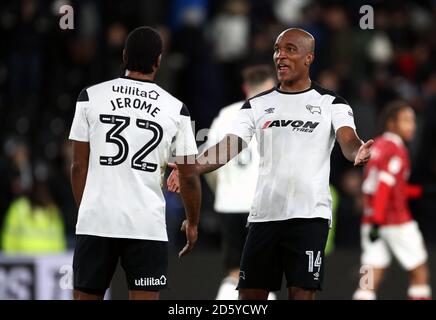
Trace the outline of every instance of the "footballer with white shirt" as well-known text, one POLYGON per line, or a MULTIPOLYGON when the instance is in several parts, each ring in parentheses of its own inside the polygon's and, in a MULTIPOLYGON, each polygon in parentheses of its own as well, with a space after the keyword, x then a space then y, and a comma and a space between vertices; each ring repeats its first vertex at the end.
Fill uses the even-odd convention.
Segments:
MULTIPOLYGON (((240 260, 248 230, 246 226, 248 216, 255 193, 259 164, 259 158, 256 139, 252 139, 246 148, 226 165, 219 169, 211 172, 205 176, 215 196, 214 207, 215 211, 219 213, 221 228, 221 243, 224 267, 227 275, 221 282, 216 298, 218 300, 238 300, 238 293, 235 289, 239 278, 239 268, 240 260)), ((268 65, 250 65, 242 71, 243 83, 243 90, 248 99, 273 87, 276 81, 273 69, 268 65)), ((206 148, 210 147, 217 143, 230 131, 234 120, 245 101, 239 101, 221 109, 218 115, 214 120, 209 131, 206 148)), ((274 298, 274 294, 270 298, 274 298)))
MULTIPOLYGON (((197 172, 201 174, 216 170, 235 156, 256 136, 260 157, 259 174, 254 198, 248 219, 249 229, 241 260, 238 288, 240 300, 267 299, 269 292, 280 290, 283 274, 286 279, 289 299, 314 299, 316 290, 320 290, 323 278, 324 253, 329 227, 332 217, 332 202, 329 190, 330 155, 336 139, 339 143, 344 156, 355 165, 364 165, 369 159, 372 139, 365 143, 359 139, 355 129, 352 109, 344 99, 312 82, 309 76, 309 69, 314 60, 315 40, 312 35, 301 29, 292 28, 282 32, 275 41, 273 57, 279 82, 277 86, 250 99, 242 106, 231 130, 220 142, 207 150, 197 158, 197 172)), ((169 183, 177 182, 177 173, 173 171, 169 183)))
POLYGON ((196 143, 192 130, 189 112, 185 105, 155 83, 154 79, 160 63, 162 50, 162 39, 153 28, 141 27, 132 31, 127 38, 123 54, 123 60, 126 71, 125 76, 108 81, 83 89, 79 96, 69 138, 73 141, 73 158, 71 172, 71 179, 74 196, 79 210, 76 231, 76 244, 73 262, 75 299, 102 299, 110 283, 119 259, 126 275, 130 299, 159 299, 159 291, 167 286, 168 245, 165 217, 165 202, 162 190, 162 180, 170 155, 174 155, 180 172, 180 187, 187 217, 182 226, 186 233, 187 244, 178 255, 182 256, 191 250, 196 242, 201 197, 200 180, 193 164, 197 153, 196 143))

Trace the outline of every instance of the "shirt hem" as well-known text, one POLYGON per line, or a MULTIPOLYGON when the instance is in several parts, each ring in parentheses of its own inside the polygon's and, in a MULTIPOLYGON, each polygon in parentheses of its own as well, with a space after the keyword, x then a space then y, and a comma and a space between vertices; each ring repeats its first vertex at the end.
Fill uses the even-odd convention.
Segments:
POLYGON ((168 238, 154 237, 145 236, 131 235, 116 234, 104 233, 93 232, 81 231, 76 231, 76 235, 87 235, 103 237, 112 238, 134 239, 142 240, 161 241, 168 242, 168 238))
POLYGON ((332 217, 328 217, 316 215, 317 216, 297 216, 287 217, 275 219, 268 218, 262 219, 258 219, 254 220, 250 219, 250 216, 248 217, 247 222, 248 223, 267 222, 278 221, 283 221, 293 219, 299 218, 297 219, 303 219, 320 218, 325 219, 329 221, 329 226, 331 229, 332 225, 332 217))
POLYGON ((343 123, 339 125, 338 125, 335 130, 335 137, 337 132, 340 128, 345 127, 349 127, 355 131, 356 131, 356 126, 354 125, 352 125, 348 123, 343 123))
POLYGON ((79 138, 74 136, 70 136, 69 139, 70 140, 72 140, 82 142, 89 142, 89 139, 85 138, 79 138))

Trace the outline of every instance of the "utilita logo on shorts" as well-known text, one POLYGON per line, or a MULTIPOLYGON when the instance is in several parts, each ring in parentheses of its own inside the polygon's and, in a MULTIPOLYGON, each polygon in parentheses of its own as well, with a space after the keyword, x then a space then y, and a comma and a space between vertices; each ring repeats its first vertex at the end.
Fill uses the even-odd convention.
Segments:
POLYGON ((166 285, 167 280, 165 276, 163 274, 160 278, 148 277, 137 279, 135 279, 135 285, 138 286, 159 286, 166 285))

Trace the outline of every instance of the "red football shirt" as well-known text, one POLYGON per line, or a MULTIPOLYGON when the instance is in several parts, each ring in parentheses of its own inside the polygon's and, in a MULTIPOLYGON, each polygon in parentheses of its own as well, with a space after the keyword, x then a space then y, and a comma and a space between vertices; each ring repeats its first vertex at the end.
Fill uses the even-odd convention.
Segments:
POLYGON ((363 223, 376 223, 382 225, 390 225, 401 224, 410 221, 412 218, 408 204, 409 192, 409 187, 407 182, 410 174, 410 164, 407 150, 402 140, 398 135, 387 132, 375 139, 371 154, 371 158, 366 166, 364 173, 364 181, 362 187, 364 195, 364 208, 363 223))

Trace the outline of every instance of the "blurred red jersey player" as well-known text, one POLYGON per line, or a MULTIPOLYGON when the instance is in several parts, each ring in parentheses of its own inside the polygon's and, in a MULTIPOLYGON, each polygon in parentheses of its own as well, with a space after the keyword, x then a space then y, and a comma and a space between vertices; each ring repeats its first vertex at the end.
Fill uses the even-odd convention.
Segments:
POLYGON ((362 221, 361 236, 362 251, 361 263, 372 271, 372 280, 367 283, 360 281, 360 286, 354 294, 353 298, 359 300, 371 300, 376 299, 376 293, 384 274, 385 269, 390 265, 392 253, 404 269, 409 272, 409 282, 408 295, 409 299, 431 299, 431 289, 428 283, 429 274, 427 262, 427 253, 422 236, 417 224, 413 219, 408 204, 409 198, 419 198, 422 194, 422 186, 407 184, 410 173, 410 163, 407 149, 404 143, 412 140, 416 127, 414 111, 405 102, 395 101, 388 105, 383 112, 382 121, 384 133, 376 139, 373 148, 372 156, 365 169, 362 188, 364 195, 364 213, 362 221))

